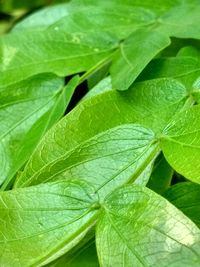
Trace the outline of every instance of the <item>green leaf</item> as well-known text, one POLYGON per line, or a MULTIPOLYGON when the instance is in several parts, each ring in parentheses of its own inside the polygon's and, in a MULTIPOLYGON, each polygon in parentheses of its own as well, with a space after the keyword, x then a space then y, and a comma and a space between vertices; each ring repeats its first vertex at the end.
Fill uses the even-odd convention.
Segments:
POLYGON ((84 97, 83 100, 87 99, 94 96, 101 94, 107 91, 111 91, 112 90, 111 77, 109 76, 103 79, 92 88, 91 89, 84 97))
POLYGON ((104 64, 100 69, 97 69, 93 74, 89 76, 87 81, 88 87, 89 91, 90 90, 97 85, 99 84, 97 83, 101 83, 101 81, 105 79, 105 80, 110 77, 106 77, 109 73, 109 68, 111 63, 108 59, 108 62, 105 62, 105 66, 104 64))
MULTIPOLYGON (((29 157, 42 134, 47 123, 42 118, 49 112, 50 112, 56 102, 64 82, 53 75, 40 75, 7 87, 1 88, 0 93, 0 119, 1 123, 0 132, 0 156, 1 160, 0 181, 1 185, 6 178, 10 179, 29 157), (43 124, 38 128, 38 123, 43 120, 43 124)), ((52 116, 52 122, 55 121, 52 116)))
POLYGON ((110 1, 104 0, 74 0, 74 3, 76 3, 78 7, 78 5, 82 5, 87 6, 87 5, 92 6, 105 7, 109 8, 113 8, 114 4, 116 6, 122 5, 127 7, 130 9, 140 7, 144 8, 148 10, 152 10, 157 15, 161 15, 172 8, 175 7, 180 4, 180 0, 173 0, 163 1, 161 6, 160 0, 143 0, 145 1, 137 0, 133 0, 135 1, 129 0, 114 0, 110 1))
POLYGON ((196 47, 189 45, 191 46, 186 46, 180 49, 178 53, 177 54, 178 57, 191 57, 200 59, 200 53, 199 49, 196 48, 196 47))
POLYGON ((0 112, 0 116, 3 121, 0 133, 2 137, 0 143, 0 156, 3 160, 1 171, 0 170, 1 184, 3 181, 2 189, 8 188, 12 183, 12 179, 16 172, 20 169, 30 156, 35 148, 40 139, 48 129, 62 117, 69 102, 78 83, 78 77, 75 77, 61 90, 63 83, 60 79, 50 75, 43 76, 39 76, 24 81, 9 87, 4 88, 1 93, 0 98, 2 102, 2 108, 0 112), (6 118, 4 114, 8 114, 6 118), (15 114, 14 118, 12 114, 15 114))
POLYGON ((66 16, 56 23, 52 25, 52 29, 56 27, 59 29, 65 28, 67 32, 73 33, 76 32, 98 32, 100 28, 105 31, 115 35, 119 40, 123 40, 129 36, 133 32, 141 27, 151 24, 155 19, 155 14, 151 10, 145 9, 141 7, 133 7, 122 4, 118 5, 111 1, 112 2, 108 5, 103 6, 99 5, 84 7, 86 6, 77 6, 76 11, 71 13, 70 16, 66 16), (88 10, 90 10, 90 16, 88 16, 88 10))
POLYGON ((151 176, 155 160, 157 159, 155 158, 153 158, 146 167, 143 171, 137 178, 134 182, 134 184, 145 186, 146 186, 151 176))
POLYGON ((98 199, 94 192, 93 188, 83 181, 72 181, 68 182, 62 181, 59 182, 41 185, 24 189, 20 189, 0 193, 1 223, 0 229, 1 233, 0 241, 1 257, 0 262, 1 266, 38 266, 56 258, 68 251, 80 241, 88 230, 95 222, 98 212, 96 209, 98 201, 98 199))
POLYGON ((128 89, 129 87, 134 81, 142 71, 149 62, 161 51, 170 44, 170 39, 164 34, 160 31, 155 29, 140 29, 136 31, 120 45, 120 49, 117 53, 116 57, 111 67, 111 76, 113 80, 113 88, 117 89, 122 90, 128 89))
POLYGON ((155 163, 151 176, 147 185, 149 188, 157 193, 161 194, 170 186, 172 177, 173 175, 173 170, 169 165, 165 159, 162 154, 156 159, 155 163))
POLYGON ((41 30, 41 28, 47 28, 52 24, 53 24, 59 20, 63 17, 70 16, 71 12, 75 11, 71 3, 62 3, 64 4, 60 4, 53 6, 46 7, 35 12, 26 17, 22 20, 20 21, 13 27, 12 32, 16 31, 35 30, 41 30))
POLYGON ((8 30, 11 25, 11 21, 9 20, 7 21, 0 21, 0 35, 4 33, 8 30))
MULTIPOLYGON (((103 198, 114 189, 127 182, 135 180, 139 174, 141 174, 152 159, 154 159, 158 152, 158 147, 155 143, 153 132, 150 130, 135 124, 129 124, 116 127, 108 130, 87 140, 73 149, 58 156, 53 160, 47 158, 48 162, 44 164, 34 175, 28 177, 29 172, 18 180, 17 185, 22 187, 62 179, 73 179, 78 177, 91 183, 98 192, 100 197, 103 198)), ((30 161, 29 164, 34 168, 35 161, 30 161)))
POLYGON ((200 61, 198 57, 193 55, 191 51, 191 56, 181 56, 166 58, 158 58, 153 60, 141 74, 138 78, 138 81, 145 80, 149 80, 151 79, 169 77, 177 79, 185 85, 189 93, 193 91, 193 84, 198 77, 200 77, 200 61))
POLYGON ((200 10, 199 5, 192 4, 192 0, 191 3, 184 2, 179 4, 165 13, 161 16, 156 18, 151 24, 146 27, 142 27, 136 31, 134 31, 130 37, 124 41, 120 47, 121 48, 115 61, 111 67, 111 73, 113 80, 113 87, 119 90, 124 90, 128 89, 147 64, 160 52, 165 48, 171 44, 170 37, 189 38, 193 38, 200 39, 200 29, 199 27, 200 23, 199 14, 200 10))
POLYGON ((151 10, 143 8, 143 7, 126 5, 122 1, 120 4, 116 4, 113 0, 108 3, 104 2, 86 5, 86 4, 77 3, 76 1, 72 1, 72 2, 45 9, 34 14, 17 24, 14 30, 41 30, 41 28, 46 29, 50 26, 54 28, 65 29, 68 33, 83 32, 92 32, 99 31, 99 29, 104 29, 104 31, 109 32, 117 35, 120 39, 126 37, 139 27, 144 26, 152 22, 155 18, 155 14, 151 10), (47 18, 44 22, 44 15, 47 18), (88 9, 90 13, 90 16, 88 16, 88 9))
MULTIPOLYGON (((69 4, 63 5, 63 10, 60 21, 58 18, 60 7, 49 9, 30 18, 28 24, 25 29, 34 30, 23 34, 17 33, 4 37, 1 41, 0 49, 2 53, 2 62, 3 62, 1 82, 7 82, 10 76, 15 80, 21 77, 15 67, 17 65, 25 77, 46 71, 56 73, 57 75, 64 76, 79 72, 87 71, 91 69, 95 71, 96 65, 112 53, 114 49, 118 49, 111 70, 114 89, 125 90, 130 86, 148 63, 161 51, 170 44, 170 36, 186 38, 200 38, 199 28, 195 26, 198 21, 199 15, 199 9, 193 0, 191 3, 175 1, 163 4, 161 8, 158 2, 148 1, 142 2, 120 1, 75 1, 69 4), (35 49, 34 58, 29 50, 30 42, 35 49), (45 23, 41 23, 41 19, 45 14, 49 16, 45 23), (57 45, 58 41, 60 43, 59 50, 57 45), (183 15, 186 19, 182 22, 183 15), (106 32, 100 32, 102 28, 106 32), (176 26, 178 20, 179 27, 176 26), (121 40, 120 48, 118 44, 121 40), (90 16, 87 15, 89 10, 90 16)), ((26 19, 19 28, 26 24, 26 19)))
POLYGON ((181 3, 162 16, 160 21, 162 26, 163 23, 163 31, 166 30, 170 35, 171 36, 179 38, 194 38, 199 39, 200 37, 200 23, 199 25, 200 19, 199 15, 200 11, 200 7, 198 3, 197 5, 198 2, 191 0, 193 1, 184 1, 181 5, 181 3))
POLYGON ((67 84, 63 89, 58 98, 49 115, 49 119, 47 123, 47 128, 49 128, 63 116, 66 109, 69 104, 74 92, 80 81, 79 76, 74 76, 67 84))
POLYGON ((168 199, 171 203, 179 209, 195 223, 199 228, 200 226, 200 215, 199 217, 200 211, 200 185, 193 183, 187 182, 183 182, 185 183, 179 183, 171 187, 164 193, 164 197, 168 199))
POLYGON ((47 31, 29 31, 21 33, 13 33, 5 36, 0 39, 0 49, 1 61, 0 68, 1 74, 0 81, 2 86, 10 84, 14 82, 23 80, 33 75, 45 72, 52 72, 60 76, 64 76, 88 70, 101 60, 108 56, 118 45, 116 39, 105 33, 95 33, 87 34, 83 33, 79 34, 70 34, 66 31, 55 28, 47 31))
POLYGON ((105 267, 116 266, 123 266, 130 267, 134 266, 141 267, 143 266, 148 267, 152 266, 159 267, 164 267, 168 266, 175 267, 181 266, 188 267, 188 266, 195 267, 199 266, 200 258, 200 230, 183 214, 165 199, 144 187, 135 186, 131 185, 118 189, 107 198, 103 204, 102 211, 97 227, 96 236, 97 251, 99 257, 100 265, 105 267))
MULTIPOLYGON (((184 107, 186 99, 186 89, 179 83, 173 80, 161 79, 135 84, 132 89, 125 92, 109 91, 86 100, 81 103, 70 113, 54 127, 45 136, 29 161, 23 173, 18 180, 15 186, 21 186, 25 184, 31 184, 44 181, 51 177, 59 177, 63 173, 64 177, 77 176, 92 180, 94 184, 107 181, 121 171, 121 180, 126 171, 122 169, 132 164, 133 164, 139 151, 149 151, 142 156, 145 166, 150 163, 153 158, 146 160, 151 153, 147 148, 154 139, 154 135, 151 130, 146 128, 150 128, 160 133, 174 114, 184 107), (125 124, 139 123, 145 126, 144 128, 137 125, 127 125, 125 124), (131 149, 133 152, 136 148, 139 149, 137 153, 130 153, 131 149), (62 173, 65 168, 66 172, 62 173), (127 159, 122 161, 122 158, 127 159)), ((123 178, 125 180, 130 178, 130 172, 123 178)), ((133 166, 129 170, 134 178, 133 166)), ((109 184, 107 186, 109 190, 109 184)))
POLYGON ((191 93, 193 98, 196 102, 197 103, 199 104, 200 102, 200 76, 193 84, 192 88, 192 92, 191 93))
POLYGON ((179 173, 189 179, 195 182, 200 183, 200 167, 199 163, 200 151, 200 106, 198 105, 180 113, 168 124, 164 130, 160 140, 161 147, 165 157, 171 166, 179 173))

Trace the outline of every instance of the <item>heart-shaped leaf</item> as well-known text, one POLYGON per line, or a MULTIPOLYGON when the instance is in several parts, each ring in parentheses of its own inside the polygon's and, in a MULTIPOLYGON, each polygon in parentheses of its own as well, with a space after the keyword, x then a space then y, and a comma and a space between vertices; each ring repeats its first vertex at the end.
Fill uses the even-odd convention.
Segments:
POLYGON ((188 266, 195 267, 199 266, 200 256, 200 230, 181 212, 166 200, 160 196, 146 188, 132 185, 118 189, 107 198, 103 205, 104 207, 98 222, 96 237, 97 248, 100 264, 105 267, 118 266, 128 266, 148 267, 152 266, 159 267, 171 266, 175 267, 182 266, 186 267, 188 266))

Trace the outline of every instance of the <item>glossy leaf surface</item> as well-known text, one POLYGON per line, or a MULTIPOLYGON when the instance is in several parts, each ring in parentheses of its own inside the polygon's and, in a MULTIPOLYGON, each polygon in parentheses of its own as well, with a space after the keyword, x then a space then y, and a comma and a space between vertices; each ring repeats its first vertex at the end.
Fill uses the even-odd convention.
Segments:
POLYGON ((199 163, 200 149, 200 106, 198 105, 188 110, 184 111, 174 118, 170 123, 165 129, 161 138, 161 147, 165 156, 167 160, 174 169, 181 174, 187 178, 195 182, 200 183, 200 175, 199 177, 200 167, 199 163))
POLYGON ((40 75, 7 87, 1 88, 0 93, 0 119, 1 123, 0 132, 0 157, 1 161, 0 180, 1 185, 7 177, 12 177, 15 173, 24 163, 30 155, 33 149, 44 131, 46 123, 43 118, 50 112, 57 100, 63 86, 63 82, 59 79, 52 75, 40 75))
MULTIPOLYGON (((154 135, 151 130, 145 128, 138 125, 130 124, 116 127, 97 135, 76 147, 72 150, 59 156, 54 160, 50 161, 47 157, 48 162, 43 165, 41 169, 28 179, 24 176, 19 180, 20 186, 30 186, 30 185, 63 179, 72 179, 77 178, 89 181, 99 193, 100 197, 104 197, 114 189, 129 181, 133 181, 137 178, 156 155, 158 151, 158 146, 155 144, 154 135)), ((32 161, 29 165, 33 165, 32 161)))
MULTIPOLYGON (((170 44, 170 37, 189 38, 200 38, 199 29, 199 7, 194 0, 189 3, 185 1, 169 1, 169 3, 163 3, 162 9, 157 2, 149 1, 142 2, 120 1, 113 0, 114 1, 75 1, 62 6, 62 12, 60 12, 60 6, 52 8, 35 15, 27 21, 29 25, 24 27, 27 31, 23 35, 19 31, 3 38, 0 43, 0 48, 2 60, 2 70, 1 82, 7 83, 10 78, 16 80, 22 78, 15 68, 16 64, 23 73, 23 78, 46 71, 55 73, 60 76, 64 76, 80 72, 87 71, 97 65, 108 56, 112 54, 115 49, 118 51, 111 67, 111 72, 114 89, 127 90, 147 64, 162 50, 170 44), (35 47, 33 55, 29 50, 30 43, 35 47), (41 19, 43 15, 47 16, 46 22, 41 24, 41 19), (61 14, 59 20, 58 14, 61 14), (60 44, 58 49, 57 43, 60 44), (88 17, 88 9, 90 13, 88 17), (18 45, 13 46, 17 42, 18 45)), ((19 28, 26 24, 26 22, 19 24, 19 28)))
POLYGON ((89 227, 95 222, 97 214, 95 206, 99 199, 95 196, 93 188, 84 182, 76 181, 66 182, 62 181, 38 186, 4 192, 0 193, 1 219, 1 240, 0 244, 1 248, 1 255, 0 264, 3 266, 37 266, 49 259, 53 260, 56 257, 71 249, 78 242, 82 239, 89 227))
POLYGON ((171 266, 176 267, 180 266, 189 267, 187 266, 195 267, 199 266, 200 254, 199 255, 200 245, 200 230, 181 212, 166 200, 148 189, 137 186, 126 186, 117 190, 106 199, 102 213, 97 228, 96 238, 98 255, 101 265, 106 267, 117 266, 125 266, 130 267, 135 266, 142 267, 153 266, 160 267, 171 266))
MULTIPOLYGON (((59 122, 44 138, 31 158, 24 172, 18 180, 15 186, 21 186, 24 184, 33 184, 44 181, 49 178, 54 177, 63 172, 63 166, 71 169, 73 167, 74 171, 67 171, 65 177, 70 176, 78 175, 86 178, 88 172, 88 177, 98 184, 101 179, 108 181, 113 174, 114 170, 118 172, 133 162, 135 156, 130 153, 127 149, 132 149, 142 144, 143 148, 152 142, 154 138, 151 131, 144 129, 144 127, 150 128, 156 131, 160 132, 174 113, 179 111, 184 106, 186 99, 186 89, 180 84, 173 80, 162 79, 153 81, 136 84, 131 90, 124 92, 109 91, 86 100, 79 104, 76 109, 59 122), (130 123, 139 123, 145 126, 140 128, 133 126, 125 126, 130 123), (99 175, 98 179, 92 174, 97 167, 101 168, 102 165, 102 169, 95 175, 99 175), (124 151, 123 157, 128 160, 122 161, 120 154, 124 151), (105 164, 96 164, 99 160, 105 164), (54 168, 49 172, 50 165, 54 168), (112 169, 109 162, 113 162, 112 169), (119 127, 116 131, 113 127, 119 127), (123 137, 123 131, 126 136, 126 138, 123 137), (97 162, 93 160, 99 158, 97 162), (159 120, 157 118, 162 115, 159 120), (79 157, 75 156, 79 153, 79 157), (118 164, 115 164, 115 159, 118 164), (110 174, 108 175, 108 169, 110 174)), ((149 157, 148 152, 145 157, 149 157)))
POLYGON ((56 29, 45 31, 29 31, 22 33, 15 33, 5 36, 0 39, 0 55, 1 53, 0 69, 1 75, 0 80, 1 86, 11 84, 14 82, 20 81, 34 75, 46 72, 52 72, 59 76, 65 76, 76 73, 86 71, 103 58, 109 55, 117 45, 116 39, 105 33, 85 34, 87 33, 75 34, 69 34, 67 31, 56 29))

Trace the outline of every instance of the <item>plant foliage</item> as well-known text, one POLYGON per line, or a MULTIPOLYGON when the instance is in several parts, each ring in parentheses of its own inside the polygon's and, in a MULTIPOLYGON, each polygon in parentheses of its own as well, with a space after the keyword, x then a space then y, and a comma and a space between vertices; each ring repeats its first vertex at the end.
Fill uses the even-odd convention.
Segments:
MULTIPOLYGON (((1 165, 0 174, 0 221, 0 266, 11 267, 47 266, 52 267, 99 267, 133 267, 200 267, 200 79, 200 9, 199 0, 134 0, 74 0, 69 2, 41 9, 18 22, 9 32, 0 37, 0 158, 1 165), (82 89, 87 86, 87 94, 78 101, 69 113, 67 108, 78 89, 82 89)), ((15 4, 10 1, 4 8, 10 9, 15 4)), ((43 4, 34 1, 28 7, 43 4)))

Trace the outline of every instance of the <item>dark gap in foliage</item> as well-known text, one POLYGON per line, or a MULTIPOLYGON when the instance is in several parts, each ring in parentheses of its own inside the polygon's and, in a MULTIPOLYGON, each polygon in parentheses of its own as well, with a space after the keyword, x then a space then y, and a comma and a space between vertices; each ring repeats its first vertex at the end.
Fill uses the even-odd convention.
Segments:
MULTIPOLYGON (((67 108, 65 112, 65 114, 69 113, 77 104, 86 94, 88 91, 87 81, 82 82, 80 85, 78 85, 67 108)), ((65 83, 66 85, 73 76, 72 74, 71 76, 67 76, 65 79, 65 83)))
POLYGON ((186 46, 193 46, 197 48, 200 48, 200 42, 199 40, 190 38, 186 39, 178 39, 180 38, 171 37, 171 42, 170 46, 169 46, 163 50, 160 54, 161 57, 172 57, 176 56, 180 49, 186 46))
POLYGON ((69 81, 73 78, 74 75, 68 75, 70 76, 66 76, 64 79, 64 84, 67 85, 69 81))
POLYGON ((172 178, 171 185, 174 185, 181 182, 185 182, 186 181, 185 177, 184 177, 176 172, 174 172, 174 174, 172 178))
POLYGON ((6 21, 11 19, 12 17, 12 16, 6 13, 0 12, 0 20, 2 21, 6 21))

